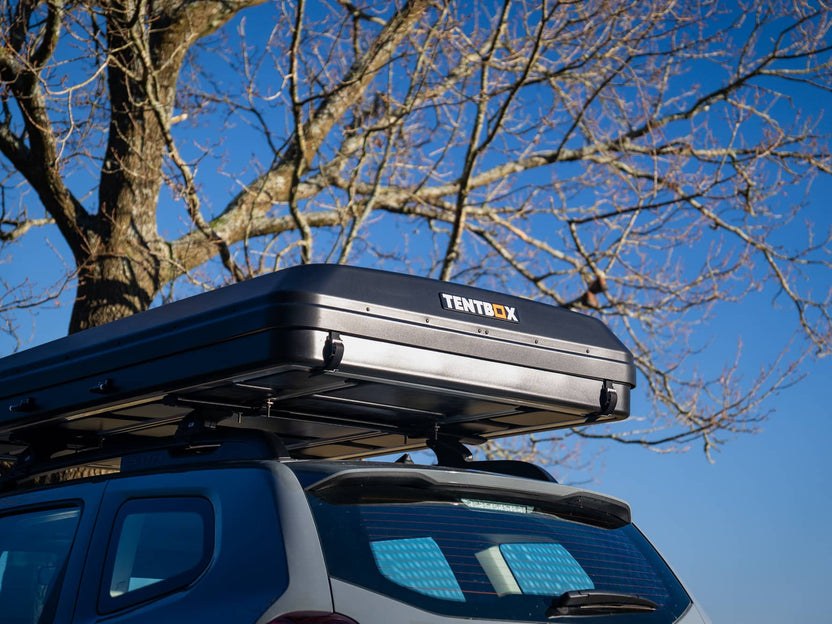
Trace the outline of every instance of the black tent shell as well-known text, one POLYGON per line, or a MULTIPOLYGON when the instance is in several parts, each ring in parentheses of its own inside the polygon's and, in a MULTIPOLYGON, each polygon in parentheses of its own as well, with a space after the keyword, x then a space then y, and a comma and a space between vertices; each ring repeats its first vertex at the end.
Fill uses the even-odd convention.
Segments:
POLYGON ((0 453, 11 453, 46 435, 82 445, 101 438, 157 439, 173 435, 184 419, 200 418, 219 428, 251 428, 276 432, 294 458, 357 458, 421 448, 438 436, 474 444, 493 438, 627 418, 636 375, 631 354, 603 323, 594 318, 530 300, 457 284, 363 268, 333 265, 309 265, 290 268, 166 305, 0 359, 0 453))

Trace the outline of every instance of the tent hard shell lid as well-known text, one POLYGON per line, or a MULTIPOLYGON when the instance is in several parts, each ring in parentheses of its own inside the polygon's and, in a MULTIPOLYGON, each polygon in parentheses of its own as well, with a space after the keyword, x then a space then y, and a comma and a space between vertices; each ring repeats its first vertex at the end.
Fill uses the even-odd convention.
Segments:
POLYGON ((635 373, 631 354, 603 323, 590 317, 537 302, 457 284, 363 268, 331 265, 309 265, 290 268, 163 306, 0 359, 0 454, 12 454, 44 437, 60 440, 65 448, 92 446, 104 439, 145 440, 173 436, 185 422, 220 428, 262 429, 277 434, 293 458, 358 458, 424 447, 439 438, 472 445, 493 438, 627 418, 635 373))

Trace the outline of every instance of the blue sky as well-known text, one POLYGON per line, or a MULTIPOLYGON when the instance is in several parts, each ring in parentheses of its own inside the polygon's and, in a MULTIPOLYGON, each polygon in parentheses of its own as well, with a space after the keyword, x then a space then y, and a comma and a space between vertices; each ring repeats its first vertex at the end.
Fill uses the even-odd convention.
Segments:
MULTIPOLYGON (((804 381, 783 391, 763 406, 773 412, 759 434, 740 436, 726 444, 711 465, 697 447, 685 453, 661 453, 607 443, 601 460, 596 463, 591 487, 629 501, 636 522, 661 551, 705 607, 714 622, 773 624, 830 621, 824 585, 832 578, 832 538, 827 519, 832 513, 832 452, 832 420, 828 398, 832 372, 832 358, 808 363, 804 381)), ((774 360, 780 348, 788 342, 795 325, 793 309, 773 306, 774 292, 763 291, 734 306, 721 306, 702 331, 714 345, 697 363, 704 371, 720 370, 724 353, 732 353, 739 337, 743 340, 743 367, 748 378, 774 360)), ((11 249, 12 256, 0 259, 0 276, 13 284, 26 277, 43 286, 55 279, 56 253, 68 264, 72 258, 54 231, 47 230, 11 249)), ((67 293, 59 305, 36 311, 33 326, 21 316, 21 336, 30 347, 65 335, 72 295, 67 293)), ((808 200, 808 211, 822 234, 832 226, 828 197, 832 196, 832 181, 817 181, 808 200)), ((643 413, 650 410, 644 396, 635 391, 632 411, 643 413)), ((800 106, 822 112, 826 105, 810 94, 800 106)), ((12 344, 0 338, 0 356, 9 352, 12 344)), ((602 445, 588 444, 589 453, 602 445)), ((828 274, 822 284, 829 286, 828 274)))

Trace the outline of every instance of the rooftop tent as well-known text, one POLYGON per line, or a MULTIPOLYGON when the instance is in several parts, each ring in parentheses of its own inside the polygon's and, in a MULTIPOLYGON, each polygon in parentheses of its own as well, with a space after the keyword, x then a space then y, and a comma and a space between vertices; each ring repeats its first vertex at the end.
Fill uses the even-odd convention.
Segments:
POLYGON ((143 439, 173 436, 184 420, 198 419, 218 428, 252 428, 276 432, 293 457, 356 458, 421 448, 438 437, 474 444, 493 438, 627 418, 630 389, 636 385, 632 355, 602 322, 590 317, 537 302, 457 284, 369 269, 332 265, 298 266, 182 300, 0 359, 0 453, 9 454, 48 434, 70 446, 91 445, 104 438, 143 439))

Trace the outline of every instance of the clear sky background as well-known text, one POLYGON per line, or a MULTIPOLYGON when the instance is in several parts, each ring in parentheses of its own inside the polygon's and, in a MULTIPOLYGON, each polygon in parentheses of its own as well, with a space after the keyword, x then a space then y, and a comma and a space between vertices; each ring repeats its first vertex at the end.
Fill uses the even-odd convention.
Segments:
MULTIPOLYGON (((590 477, 595 480, 589 487, 627 500, 632 507, 634 519, 676 570, 716 624, 832 623, 827 584, 832 580, 832 441, 832 358, 807 363, 804 381, 783 391, 763 406, 772 413, 759 434, 740 436, 728 443, 710 464, 698 447, 684 453, 660 454, 638 447, 591 443, 585 448, 590 454, 602 446, 606 449, 589 476, 568 474, 570 478, 590 477)), ((796 324, 794 309, 773 305, 775 292, 765 291, 745 299, 741 304, 719 307, 702 332, 712 338, 713 346, 696 363, 705 371, 722 369, 722 357, 732 357, 739 336, 744 344, 742 366, 748 377, 770 364, 790 338, 796 324)), ((56 231, 47 229, 9 250, 13 255, 0 258, 0 277, 13 284, 27 277, 42 286, 55 280, 60 261, 72 262, 56 231)), ((66 333, 71 304, 71 290, 56 305, 35 312, 33 326, 22 316, 20 336, 29 347, 60 337, 66 333)), ((813 185, 807 213, 822 236, 832 225, 832 180, 828 178, 813 185)), ((832 107, 832 95, 821 101, 816 92, 800 105, 818 112, 832 107)), ((638 389, 633 396, 633 413, 644 413, 650 408, 638 389)), ((9 353, 13 344, 0 336, 0 356, 9 353)), ((829 275, 819 280, 818 287, 829 288, 829 275)), ((832 132, 832 121, 827 119, 821 131, 832 132)))

